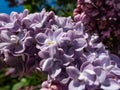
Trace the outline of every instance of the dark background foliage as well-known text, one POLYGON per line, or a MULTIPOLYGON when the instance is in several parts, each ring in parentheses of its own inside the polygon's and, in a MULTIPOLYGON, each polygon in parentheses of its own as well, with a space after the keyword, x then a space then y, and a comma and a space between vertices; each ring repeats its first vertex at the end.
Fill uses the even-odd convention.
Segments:
POLYGON ((18 5, 23 5, 25 9, 26 8, 30 10, 30 12, 34 13, 32 12, 38 12, 42 10, 44 8, 48 11, 53 10, 57 15, 64 16, 73 16, 73 11, 76 5, 77 0, 5 0, 9 2, 9 6, 11 7, 20 6, 18 5))

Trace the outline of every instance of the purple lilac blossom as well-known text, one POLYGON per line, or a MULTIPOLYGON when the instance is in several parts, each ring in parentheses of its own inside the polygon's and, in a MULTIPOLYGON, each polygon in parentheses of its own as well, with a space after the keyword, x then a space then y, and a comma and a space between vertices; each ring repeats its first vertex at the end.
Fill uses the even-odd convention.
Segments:
POLYGON ((13 76, 17 76, 30 75, 37 70, 41 72, 43 72, 47 74, 47 80, 42 82, 44 83, 41 86, 41 90, 103 90, 101 89, 107 90, 111 89, 112 90, 116 90, 120 89, 120 58, 106 50, 104 45, 100 42, 99 38, 96 34, 92 35, 84 31, 85 28, 84 25, 81 21, 75 22, 73 21, 71 17, 59 17, 54 14, 54 12, 46 12, 44 9, 43 11, 38 13, 28 14, 27 10, 23 11, 25 12, 19 14, 14 12, 12 15, 2 14, 0 16, 0 68, 5 65, 5 66, 9 68, 9 70, 6 74, 11 74, 13 76), (19 21, 19 24, 15 24, 18 23, 19 21), (12 20, 9 19, 12 18, 12 20))
POLYGON ((104 42, 104 43, 111 52, 116 54, 120 56, 120 38, 119 40, 120 36, 120 22, 119 24, 120 20, 120 0, 78 0, 77 6, 75 10, 74 11, 74 19, 76 22, 80 21, 84 24, 85 28, 85 31, 92 33, 97 33, 101 38, 102 42, 104 42))

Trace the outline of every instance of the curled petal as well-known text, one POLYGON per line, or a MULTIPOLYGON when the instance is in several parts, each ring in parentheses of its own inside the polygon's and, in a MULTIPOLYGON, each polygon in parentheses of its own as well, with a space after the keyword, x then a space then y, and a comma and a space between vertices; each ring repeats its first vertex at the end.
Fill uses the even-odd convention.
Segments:
POLYGON ((49 75, 53 78, 54 78, 58 76, 61 72, 62 71, 61 66, 59 62, 58 62, 54 63, 54 64, 52 68, 54 69, 52 69, 52 73, 49 75))
POLYGON ((66 68, 66 70, 68 74, 71 78, 75 80, 78 79, 78 78, 80 74, 79 70, 73 66, 70 66, 66 68))
POLYGON ((4 47, 11 45, 11 43, 5 42, 1 43, 0 44, 0 49, 4 49, 4 47))
POLYGON ((111 85, 105 86, 106 85, 101 85, 101 88, 105 90, 119 90, 120 89, 120 85, 117 81, 113 80, 109 80, 110 84, 111 85))
POLYGON ((54 63, 53 62, 53 58, 49 58, 45 60, 41 68, 42 68, 43 71, 47 71, 47 70, 51 69, 54 63))
POLYGON ((79 51, 83 50, 83 47, 84 49, 87 45, 87 43, 85 39, 83 38, 77 38, 79 39, 75 39, 74 42, 73 42, 76 49, 74 50, 79 51))
POLYGON ((63 33, 63 29, 59 29, 54 32, 54 35, 55 39, 57 36, 58 38, 60 34, 61 35, 63 33))
POLYGON ((117 67, 120 67, 120 58, 117 56, 113 54, 110 55, 112 61, 117 62, 115 63, 119 66, 117 67))
POLYGON ((95 68, 95 71, 98 76, 98 79, 100 83, 102 83, 106 80, 107 74, 107 72, 100 67, 96 67, 98 68, 95 68))
POLYGON ((35 38, 36 38, 36 41, 40 44, 44 44, 44 43, 47 38, 47 37, 44 33, 40 33, 38 34, 37 34, 35 38))
POLYGON ((77 81, 72 80, 70 83, 68 88, 70 89, 68 90, 84 90, 85 88, 85 84, 84 83, 80 83, 80 82, 76 80, 77 81))
POLYGON ((75 28, 78 32, 79 31, 80 34, 84 34, 83 33, 84 28, 83 23, 79 22, 77 22, 75 26, 75 28))
POLYGON ((70 56, 66 55, 64 55, 62 61, 63 59, 63 65, 67 66, 72 62, 75 60, 70 56))
POLYGON ((0 21, 9 22, 10 20, 10 19, 9 15, 8 15, 4 13, 2 14, 0 14, 0 21))
POLYGON ((96 73, 92 70, 87 69, 85 70, 84 70, 83 74, 84 72, 88 80, 90 85, 93 85, 96 80, 96 73))
POLYGON ((114 68, 110 71, 116 75, 120 76, 120 68, 114 67, 116 68, 114 68))
POLYGON ((44 58, 49 58, 49 52, 47 51, 41 51, 38 53, 39 57, 44 58))
POLYGON ((0 37, 3 41, 10 41, 10 39, 11 33, 8 31, 7 30, 3 30, 2 32, 1 30, 0 37))

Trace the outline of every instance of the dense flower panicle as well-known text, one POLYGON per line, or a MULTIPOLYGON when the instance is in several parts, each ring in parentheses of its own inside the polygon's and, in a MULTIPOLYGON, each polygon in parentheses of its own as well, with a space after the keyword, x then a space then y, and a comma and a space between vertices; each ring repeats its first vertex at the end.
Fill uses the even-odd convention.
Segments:
POLYGON ((7 29, 7 30, 11 30, 11 32, 14 31, 18 31, 16 30, 23 28, 21 26, 21 22, 23 18, 27 16, 29 12, 28 10, 24 10, 24 12, 19 14, 16 12, 12 12, 10 15, 10 16, 6 14, 0 14, 0 30, 7 29))
MULTIPOLYGON (((40 24, 43 23, 43 19, 42 17, 48 18, 48 11, 47 13, 44 9, 40 14, 39 12, 37 17, 36 14, 32 14, 28 15, 28 10, 26 10, 22 13, 12 12, 10 15, 10 16, 6 14, 1 14, 0 17, 1 17, 0 20, 1 25, 0 28, 0 50, 4 55, 2 56, 6 58, 8 54, 9 56, 9 59, 8 57, 5 61, 3 57, 2 63, 3 61, 4 60, 6 64, 8 60, 11 63, 16 61, 17 62, 21 63, 23 69, 20 69, 19 70, 19 64, 13 65, 7 65, 13 68, 15 68, 15 70, 11 70, 14 71, 16 70, 18 73, 20 70, 21 76, 23 73, 28 74, 29 74, 35 70, 38 65, 38 64, 41 59, 42 58, 39 58, 37 54, 38 54, 38 49, 36 47, 35 34, 38 34, 36 33, 41 32, 41 30, 37 31, 36 30, 38 29, 32 29, 29 24, 29 28, 27 25, 27 29, 25 26, 27 23, 28 22, 24 23, 26 21, 24 20, 28 21, 33 20, 30 18, 32 18, 37 22, 33 22, 33 24, 37 24, 38 23, 37 18, 41 17, 39 22, 40 24), (19 60, 12 61, 12 59, 9 60, 10 57, 12 57, 15 59, 19 59, 17 58, 20 57, 22 58, 19 60), (28 17, 31 15, 31 16, 29 19, 28 17), (24 56, 24 60, 23 58, 24 56), (8 53, 9 51, 9 54, 8 53), (27 18, 27 20, 26 19, 27 18)), ((18 75, 20 74, 15 73, 18 75)), ((45 30, 44 27, 43 30, 45 30)), ((21 65, 20 67, 21 68, 21 65)))
POLYGON ((76 9, 74 11, 74 20, 77 21, 81 21, 85 26, 85 30, 93 33, 94 32, 96 33, 97 32, 99 36, 100 36, 102 40, 108 47, 112 52, 119 55, 120 57, 120 49, 119 45, 120 41, 119 39, 120 37, 120 0, 78 0, 78 3, 76 9))
POLYGON ((44 8, 41 12, 42 13, 36 13, 28 15, 22 20, 22 23, 25 28, 34 29, 36 30, 37 28, 40 29, 43 27, 48 27, 48 29, 54 20, 54 16, 55 16, 53 12, 52 11, 50 12, 46 12, 44 8))
POLYGON ((19 13, 14 13, 14 15, 1 14, 0 17, 0 24, 1 22, 0 31, 0 70, 4 65, 9 67, 9 71, 5 74, 10 74, 13 76, 18 76, 29 75, 36 71, 37 70, 41 72, 45 72, 48 76, 48 80, 42 83, 41 90, 95 90, 102 89, 107 90, 111 89, 112 90, 116 90, 120 89, 120 61, 119 57, 109 53, 109 51, 105 50, 105 46, 99 40, 97 35, 95 34, 90 36, 90 34, 85 32, 84 29, 84 25, 81 21, 79 22, 74 22, 69 16, 68 18, 56 16, 53 12, 46 12, 44 9, 42 12, 38 13, 28 14, 29 13, 26 9, 23 13, 17 14, 19 13), (12 18, 12 20, 9 19, 12 18), (14 16, 14 21, 13 19, 14 16))

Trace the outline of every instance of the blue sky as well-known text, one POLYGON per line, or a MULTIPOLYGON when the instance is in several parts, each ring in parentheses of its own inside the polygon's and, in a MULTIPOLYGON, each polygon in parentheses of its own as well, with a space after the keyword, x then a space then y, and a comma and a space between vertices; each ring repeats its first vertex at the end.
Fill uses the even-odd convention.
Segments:
POLYGON ((9 14, 13 11, 20 12, 22 12, 24 8, 23 7, 23 6, 16 7, 10 8, 8 6, 8 2, 7 2, 4 0, 0 0, 0 13, 5 13, 9 14))

